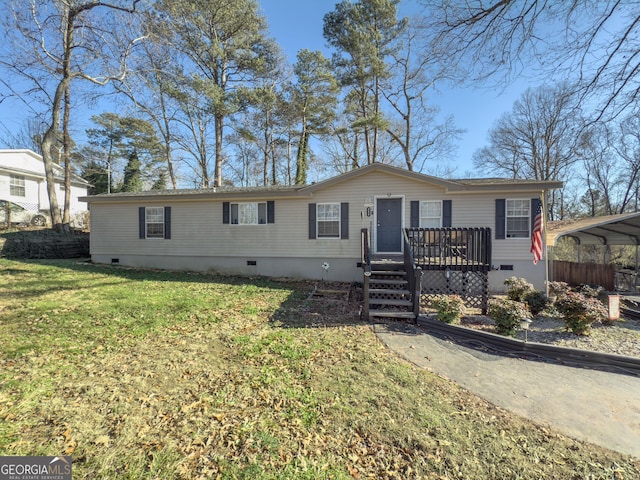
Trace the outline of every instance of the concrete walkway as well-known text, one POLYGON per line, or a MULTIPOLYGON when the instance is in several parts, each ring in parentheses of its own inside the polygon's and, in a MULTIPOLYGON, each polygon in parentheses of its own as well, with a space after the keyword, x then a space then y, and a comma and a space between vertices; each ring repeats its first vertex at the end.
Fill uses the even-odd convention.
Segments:
POLYGON ((374 324, 374 331, 382 342, 401 357, 419 366, 451 380, 473 393, 494 404, 540 424, 549 426, 569 436, 640 458, 640 378, 620 374, 570 367, 548 363, 504 357, 479 351, 431 336, 421 327, 400 323, 374 324))

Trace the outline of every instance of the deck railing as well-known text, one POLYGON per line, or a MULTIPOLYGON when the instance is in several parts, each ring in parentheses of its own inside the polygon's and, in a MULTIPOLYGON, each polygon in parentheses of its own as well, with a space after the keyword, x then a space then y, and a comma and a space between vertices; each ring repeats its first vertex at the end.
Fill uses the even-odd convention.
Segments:
POLYGON ((458 270, 487 272, 491 267, 491 228, 406 228, 405 232, 409 246, 416 264, 424 270, 458 270))

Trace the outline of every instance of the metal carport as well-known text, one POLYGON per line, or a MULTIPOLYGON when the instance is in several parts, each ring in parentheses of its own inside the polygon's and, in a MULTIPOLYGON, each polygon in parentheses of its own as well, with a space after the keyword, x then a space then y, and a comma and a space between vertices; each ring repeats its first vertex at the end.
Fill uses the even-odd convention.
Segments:
POLYGON ((548 257, 553 258, 552 251, 560 237, 574 238, 578 246, 578 262, 580 262, 580 246, 585 245, 612 246, 635 246, 635 271, 638 275, 640 237, 640 212, 586 218, 574 221, 549 222, 546 234, 546 247, 551 250, 548 257))

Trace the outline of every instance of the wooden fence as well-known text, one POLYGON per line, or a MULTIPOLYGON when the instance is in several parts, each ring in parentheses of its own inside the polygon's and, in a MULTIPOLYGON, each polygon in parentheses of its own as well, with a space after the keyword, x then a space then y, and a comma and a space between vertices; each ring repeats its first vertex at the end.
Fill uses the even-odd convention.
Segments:
POLYGON ((563 261, 553 261, 553 280, 565 282, 572 286, 577 286, 583 284, 602 286, 606 291, 613 291, 615 287, 615 266, 611 264, 578 263, 563 261))

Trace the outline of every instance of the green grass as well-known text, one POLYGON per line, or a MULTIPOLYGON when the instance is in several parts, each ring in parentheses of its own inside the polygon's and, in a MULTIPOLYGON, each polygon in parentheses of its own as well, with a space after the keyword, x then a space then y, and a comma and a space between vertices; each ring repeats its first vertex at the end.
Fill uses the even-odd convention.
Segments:
POLYGON ((73 261, 16 262, 0 259, 0 455, 72 455, 75 479, 185 479, 206 478, 239 479, 456 478, 478 479, 601 478, 640 478, 640 464, 628 457, 570 439, 549 429, 539 427, 495 407, 436 376, 399 360, 382 346, 368 326, 358 321, 357 306, 331 299, 307 300, 312 284, 84 265, 73 261))

